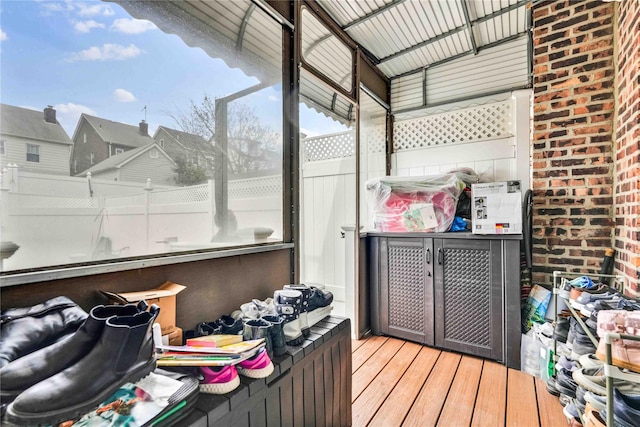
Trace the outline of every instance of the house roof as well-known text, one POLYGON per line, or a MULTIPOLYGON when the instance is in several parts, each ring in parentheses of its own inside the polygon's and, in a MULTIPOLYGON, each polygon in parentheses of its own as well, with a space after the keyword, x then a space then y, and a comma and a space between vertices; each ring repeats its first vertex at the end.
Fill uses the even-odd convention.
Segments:
POLYGON ((214 150, 213 145, 206 141, 203 137, 182 131, 166 127, 167 126, 159 126, 154 135, 153 138, 158 143, 159 133, 162 131, 169 136, 176 142, 184 147, 195 149, 213 154, 214 150))
POLYGON ((4 104, 0 104, 0 133, 34 140, 38 140, 51 142, 68 145, 74 144, 62 127, 59 122, 54 123, 49 123, 44 120, 44 112, 4 104))
POLYGON ((163 151, 161 147, 154 142, 150 143, 150 144, 112 156, 84 171, 80 175, 84 176, 87 172, 91 172, 93 174, 113 169, 118 169, 141 155, 154 148, 158 150, 160 154, 167 158, 171 163, 175 165, 175 163, 166 152, 163 151))
MULTIPOLYGON (((88 115, 83 113, 79 122, 76 132, 77 133, 83 118, 93 127, 98 134, 105 142, 118 144, 130 147, 141 147, 153 142, 153 139, 148 135, 144 135, 140 133, 139 126, 136 126, 88 115)), ((74 140, 76 139, 76 135, 74 135, 74 140)))

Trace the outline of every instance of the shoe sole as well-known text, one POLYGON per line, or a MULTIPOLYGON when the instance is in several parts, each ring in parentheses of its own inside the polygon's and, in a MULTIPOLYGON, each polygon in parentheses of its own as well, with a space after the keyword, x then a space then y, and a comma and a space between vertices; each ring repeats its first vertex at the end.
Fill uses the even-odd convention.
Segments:
POLYGON ((99 407, 105 400, 126 383, 134 383, 148 376, 156 367, 155 359, 145 365, 104 390, 98 395, 90 399, 75 405, 71 407, 63 408, 59 410, 42 413, 33 414, 16 412, 11 404, 7 407, 6 414, 6 418, 9 422, 20 425, 41 425, 56 424, 81 417, 90 411, 99 407))
POLYGON ((240 384, 240 379, 237 375, 234 379, 228 382, 224 383, 200 384, 199 389, 201 393, 210 394, 215 394, 219 395, 228 393, 236 389, 240 384))
POLYGON ((269 376, 274 370, 274 365, 270 362, 268 366, 258 369, 247 369, 240 366, 236 366, 237 370, 239 374, 249 378, 265 378, 269 376))

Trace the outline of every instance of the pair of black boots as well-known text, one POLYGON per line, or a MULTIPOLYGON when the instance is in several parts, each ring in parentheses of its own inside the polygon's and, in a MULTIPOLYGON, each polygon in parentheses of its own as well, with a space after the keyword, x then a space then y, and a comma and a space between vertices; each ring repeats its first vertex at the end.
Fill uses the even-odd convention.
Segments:
POLYGON ((159 313, 159 308, 154 305, 146 312, 146 305, 143 301, 138 305, 95 306, 90 312, 88 317, 75 333, 60 341, 17 359, 0 369, 0 397, 3 403, 13 400, 6 409, 6 420, 18 425, 53 424, 77 418, 96 407, 127 382, 135 382, 146 376, 156 368, 155 349, 152 334, 152 326, 159 313))

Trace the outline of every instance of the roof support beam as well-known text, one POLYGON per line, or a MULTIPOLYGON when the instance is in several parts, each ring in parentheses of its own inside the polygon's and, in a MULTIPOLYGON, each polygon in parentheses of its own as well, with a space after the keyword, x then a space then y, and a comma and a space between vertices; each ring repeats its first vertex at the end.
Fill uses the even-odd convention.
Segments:
POLYGON ((247 9, 244 16, 240 27, 238 33, 236 43, 236 49, 240 51, 242 50, 243 41, 247 26, 252 14, 256 7, 255 3, 251 3, 247 9))
MULTIPOLYGON (((447 32, 412 46, 380 59, 378 64, 388 61, 407 53, 416 50, 434 43, 442 39, 456 34, 467 29, 467 26, 461 26, 447 32)), ((530 0, 522 0, 517 3, 511 5, 493 13, 469 22, 471 26, 475 24, 483 22, 487 20, 495 18, 527 4, 528 4, 530 0)), ((476 54, 479 49, 477 46, 474 51, 476 54)), ((468 52, 464 52, 465 55, 468 52)))
MULTIPOLYGON (((462 52, 451 57, 429 64, 426 66, 390 77, 390 79, 395 79, 407 76, 413 74, 421 72, 431 67, 437 66, 465 56, 473 52, 473 50, 467 50, 469 51, 462 52)), ((511 36, 504 39, 500 40, 478 47, 478 52, 487 49, 512 41, 522 36, 527 34, 527 32, 516 34, 511 36)))
POLYGON ((469 12, 468 7, 466 0, 460 0, 460 2, 463 12, 469 37, 470 44, 475 55, 477 55, 478 51, 477 44, 475 40, 475 37, 473 33, 472 25, 469 12))
POLYGON ((373 11, 368 14, 361 17, 343 26, 342 29, 346 31, 369 20, 378 15, 390 9, 394 8, 398 5, 406 1, 407 0, 394 0, 384 6, 373 11))

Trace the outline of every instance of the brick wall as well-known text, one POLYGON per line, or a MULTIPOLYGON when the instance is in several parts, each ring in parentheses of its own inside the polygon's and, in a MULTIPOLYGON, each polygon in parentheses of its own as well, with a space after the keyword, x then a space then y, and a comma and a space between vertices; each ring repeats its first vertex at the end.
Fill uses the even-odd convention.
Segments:
POLYGON ((533 222, 534 264, 534 280, 543 283, 551 283, 550 273, 554 270, 581 272, 590 274, 599 272, 605 248, 613 246, 614 230, 614 199, 613 195, 614 159, 612 136, 614 125, 614 42, 613 31, 614 5, 600 0, 584 1, 564 0, 538 3, 533 11, 534 45, 533 77, 534 95, 533 170, 534 212, 533 222))
POLYGON ((637 65, 640 60, 637 41, 640 18, 639 1, 612 3, 599 0, 558 0, 538 3, 533 11, 534 27, 534 128, 532 153, 533 161, 534 217, 534 280, 550 284, 552 270, 563 270, 598 275, 605 248, 613 246, 616 250, 615 274, 624 274, 628 294, 639 295, 640 239, 640 156, 638 114, 640 107, 638 87, 640 78, 637 65))
POLYGON ((616 102, 617 114, 615 126, 615 169, 614 173, 615 185, 614 189, 615 199, 615 228, 616 270, 626 276, 631 294, 640 295, 640 137, 639 113, 640 109, 640 47, 638 42, 640 22, 640 1, 627 1, 620 2, 617 13, 616 27, 618 68, 616 78, 617 97, 616 102))

